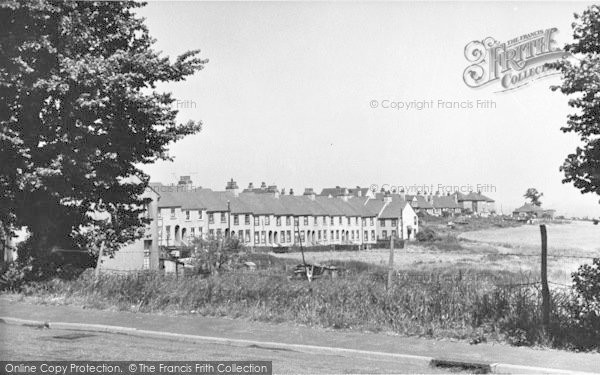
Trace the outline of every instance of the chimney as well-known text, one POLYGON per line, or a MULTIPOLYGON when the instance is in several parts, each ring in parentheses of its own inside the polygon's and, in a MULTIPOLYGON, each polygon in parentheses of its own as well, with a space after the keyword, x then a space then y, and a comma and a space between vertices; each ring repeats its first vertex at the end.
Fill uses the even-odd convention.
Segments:
POLYGON ((402 200, 406 200, 406 194, 404 189, 401 189, 399 194, 402 199, 402 200))
POLYGON ((249 191, 250 190, 253 190, 254 188, 253 182, 250 182, 248 186, 249 191))
POLYGON ((265 182, 262 182, 260 188, 262 190, 266 190, 267 188, 267 186, 265 182))
POLYGON ((294 194, 294 192, 292 188, 290 188, 289 193, 288 195, 293 196, 294 194))
POLYGON ((232 192, 235 197, 236 195, 236 198, 239 194, 239 189, 237 184, 232 177, 228 183, 227 181, 226 187, 226 191, 232 192))
POLYGON ((282 188, 280 194, 281 195, 285 195, 285 188, 282 188))
POLYGON ((189 176, 180 176, 180 179, 177 186, 177 190, 179 191, 180 189, 186 191, 191 189, 192 185, 191 177, 189 176))
POLYGON ((315 195, 313 188, 305 188, 304 194, 302 195, 307 196, 312 200, 315 200, 316 193, 315 195))
POLYGON ((362 192, 360 186, 356 186, 356 196, 358 197, 362 197, 362 192))
POLYGON ((384 196, 383 201, 388 204, 392 202, 392 197, 390 193, 386 193, 384 196))

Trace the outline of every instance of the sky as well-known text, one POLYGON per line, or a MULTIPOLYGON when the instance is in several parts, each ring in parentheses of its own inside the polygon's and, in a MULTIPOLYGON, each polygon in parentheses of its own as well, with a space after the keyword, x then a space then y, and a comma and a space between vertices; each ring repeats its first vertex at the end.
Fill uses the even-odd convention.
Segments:
POLYGON ((570 110, 565 96, 548 88, 561 82, 558 75, 538 80, 518 89, 500 93, 498 84, 474 89, 463 82, 463 72, 470 64, 463 54, 467 43, 491 36, 503 42, 540 29, 559 28, 554 38, 560 47, 571 40, 572 13, 583 11, 588 3, 566 2, 396 2, 151 2, 139 11, 156 41, 155 48, 173 59, 188 50, 201 49, 200 57, 210 59, 204 70, 182 82, 163 84, 157 90, 172 92, 177 99, 178 121, 202 120, 204 130, 169 146, 174 161, 143 166, 153 181, 176 183, 180 175, 190 175, 195 185, 222 191, 231 177, 243 188, 264 182, 301 193, 307 188, 371 186, 407 187, 410 192, 418 187, 478 189, 495 200, 498 212, 508 213, 524 203, 523 193, 531 186, 544 193, 543 206, 566 216, 600 216, 599 195, 583 195, 572 184, 562 184, 563 174, 558 168, 579 143, 577 135, 560 131, 570 110), (394 103, 434 103, 427 108, 389 108, 394 103), (476 108, 477 101, 490 104, 489 108, 476 108), (474 108, 460 108, 470 101, 474 108))

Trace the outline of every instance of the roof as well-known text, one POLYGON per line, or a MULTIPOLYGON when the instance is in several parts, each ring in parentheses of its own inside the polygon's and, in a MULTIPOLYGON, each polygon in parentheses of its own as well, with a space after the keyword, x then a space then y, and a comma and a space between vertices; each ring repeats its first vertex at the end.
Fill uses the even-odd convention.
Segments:
POLYGON ((545 210, 538 206, 533 205, 528 203, 525 203, 524 205, 514 210, 513 212, 522 213, 540 213, 545 211, 545 210))
POLYGON ((379 218, 382 219, 396 219, 402 217, 402 211, 408 203, 403 200, 393 200, 387 204, 384 208, 379 218))
POLYGON ((459 192, 456 192, 457 198, 459 202, 464 201, 480 201, 491 202, 495 202, 494 200, 486 196, 485 196, 479 192, 475 193, 476 192, 470 192, 467 194, 463 194, 459 192))
POLYGON ((319 195, 322 196, 326 196, 337 197, 347 195, 358 197, 363 197, 367 195, 369 191, 369 188, 362 188, 358 186, 355 188, 347 188, 337 186, 333 188, 324 188, 319 195))
POLYGON ((410 204, 413 208, 426 209, 431 209, 435 207, 428 201, 427 200, 425 196, 421 195, 406 195, 405 198, 410 204))
POLYGON ((437 196, 437 195, 432 197, 432 202, 431 202, 434 208, 439 209, 453 209, 460 208, 460 207, 456 201, 455 202, 454 196, 442 196, 444 195, 437 196))

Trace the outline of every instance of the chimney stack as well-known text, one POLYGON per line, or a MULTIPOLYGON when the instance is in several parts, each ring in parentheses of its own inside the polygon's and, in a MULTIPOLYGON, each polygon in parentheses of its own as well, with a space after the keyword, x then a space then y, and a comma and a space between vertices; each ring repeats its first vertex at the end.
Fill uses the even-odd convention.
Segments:
POLYGON ((253 190, 254 188, 253 182, 250 182, 248 186, 249 191, 250 190, 253 190))
POLYGON ((289 193, 288 195, 293 196, 294 194, 294 192, 292 188, 290 188, 289 193))
POLYGON ((228 183, 227 181, 226 187, 226 191, 232 192, 235 197, 236 195, 236 198, 239 194, 239 189, 237 184, 232 177, 228 183))
POLYGON ((189 176, 180 176, 180 179, 178 183, 177 190, 179 191, 180 189, 184 191, 187 191, 191 189, 192 185, 191 177, 189 176))
POLYGON ((314 192, 313 188, 305 188, 304 194, 302 195, 307 196, 312 200, 315 200, 316 194, 314 192))
POLYGON ((267 188, 267 186, 265 182, 262 182, 260 187, 262 191, 263 190, 266 190, 267 188))

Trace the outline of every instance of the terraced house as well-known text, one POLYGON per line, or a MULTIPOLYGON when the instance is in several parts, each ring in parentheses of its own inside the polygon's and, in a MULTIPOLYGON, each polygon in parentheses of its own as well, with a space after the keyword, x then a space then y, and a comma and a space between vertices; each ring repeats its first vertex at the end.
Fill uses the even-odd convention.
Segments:
POLYGON ((183 177, 178 185, 152 184, 153 189, 159 192, 158 209, 158 245, 172 247, 189 245, 193 238, 217 238, 228 236, 238 239, 248 246, 255 247, 339 245, 358 245, 363 248, 369 248, 379 240, 388 239, 392 236, 412 240, 418 231, 418 218, 409 203, 398 196, 389 195, 377 198, 349 192, 334 196, 316 195, 312 188, 307 188, 302 195, 291 195, 263 183, 259 189, 252 185, 240 193, 237 183, 231 179, 223 192, 204 188, 193 188, 188 177, 183 177))

